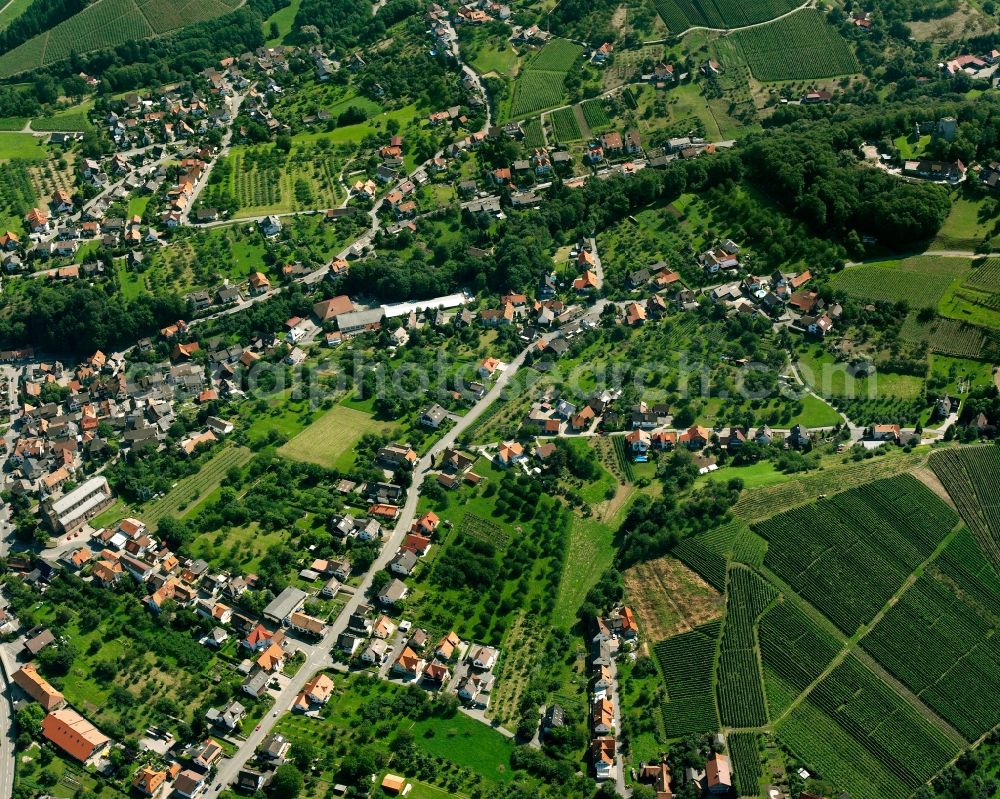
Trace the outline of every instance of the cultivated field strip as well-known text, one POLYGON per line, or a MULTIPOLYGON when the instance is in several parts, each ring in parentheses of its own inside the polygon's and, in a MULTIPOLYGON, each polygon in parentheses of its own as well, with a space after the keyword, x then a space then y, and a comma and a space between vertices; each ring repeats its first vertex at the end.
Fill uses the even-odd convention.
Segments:
POLYGON ((815 687, 808 699, 826 713, 911 790, 924 783, 958 752, 958 746, 905 700, 881 681, 852 654, 846 658, 815 687))
POLYGON ((217 487, 230 468, 242 466, 250 460, 253 453, 247 448, 236 446, 225 446, 195 474, 179 480, 174 488, 163 497, 144 507, 141 511, 141 517, 152 526, 162 518, 168 515, 177 516, 188 510, 190 503, 204 498, 217 487))
MULTIPOLYGON (((792 601, 787 599, 772 606, 762 617, 759 624, 759 636, 761 656, 765 669, 774 673, 796 696, 806 690, 823 672, 842 649, 842 643, 812 620, 792 601)), ((772 718, 776 718, 787 709, 787 705, 769 694, 768 698, 772 718)))
POLYGON ((943 450, 931 454, 929 464, 955 503, 963 519, 972 531, 980 545, 995 564, 1000 564, 1000 447, 990 446, 943 450))
POLYGON ((67 58, 73 53, 83 53, 117 46, 128 41, 153 37, 199 22, 215 18, 234 10, 241 4, 233 0, 188 0, 178 3, 173 0, 98 0, 76 14, 45 32, 27 41, 0 57, 0 77, 7 77, 16 73, 54 63, 67 58))
POLYGON ((555 135, 560 143, 576 141, 582 140, 583 136, 576 118, 575 109, 571 106, 558 109, 550 115, 555 135))
POLYGON ((871 753, 813 703, 806 701, 799 704, 778 726, 779 739, 794 752, 796 756, 820 772, 825 779, 850 795, 854 799, 906 799, 912 792, 907 785, 886 768, 876 756, 871 753))
POLYGON ((975 740, 1000 722, 1000 643, 994 634, 1000 622, 1000 600, 994 587, 999 579, 994 572, 991 581, 982 580, 984 574, 992 571, 968 531, 963 530, 876 626, 861 642, 862 647, 917 696, 969 740, 975 740))
POLYGON ((963 285, 973 289, 996 294, 1000 292, 1000 259, 994 258, 985 261, 973 268, 964 279, 963 285))
POLYGON ((750 0, 749 2, 737 0, 653 0, 657 12, 670 31, 675 35, 691 27, 729 28, 762 22, 775 18, 795 8, 799 4, 793 0, 750 0))
POLYGON ((970 269, 971 259, 922 256, 900 260, 866 263, 849 267, 833 275, 831 281, 834 286, 850 296, 867 302, 878 301, 892 302, 905 301, 913 308, 935 307, 952 283, 970 269))
POLYGON ((673 554, 691 568, 697 572, 718 590, 724 591, 726 587, 726 570, 733 545, 742 528, 739 523, 732 523, 714 529, 705 533, 682 540, 673 550, 673 554))
MULTIPOLYGON (((956 319, 938 317, 929 322, 920 322, 912 312, 906 319, 900 329, 900 338, 908 343, 925 344, 932 350, 940 354, 957 357, 983 360, 997 348, 990 346, 988 330, 956 319)), ((956 297, 961 292, 955 292, 956 297)))
POLYGON ((768 724, 767 706, 763 688, 761 666, 758 651, 756 628, 757 621, 771 602, 778 596, 777 590, 756 574, 745 568, 737 566, 730 569, 729 576, 727 609, 720 648, 718 675, 718 697, 720 718, 725 727, 759 727, 768 724))
POLYGON ((563 100, 566 75, 582 51, 582 47, 568 40, 555 38, 549 41, 525 66, 515 82, 511 100, 510 113, 511 118, 519 118, 560 104, 563 100))
POLYGON ((721 623, 714 621, 656 644, 653 650, 667 688, 668 700, 661 706, 667 737, 673 738, 695 733, 712 732, 720 728, 713 684, 716 654, 721 623))
POLYGON ((732 759, 734 787, 738 796, 758 796, 762 762, 761 753, 762 737, 756 733, 735 732, 727 735, 727 744, 732 759))
POLYGON ((921 562, 929 556, 958 520, 953 511, 916 479, 908 475, 879 482, 785 513, 753 528, 770 543, 764 563, 849 636, 861 625, 869 623, 921 562), (805 535, 806 530, 822 531, 822 535, 805 535))
POLYGON ((851 47, 835 28, 826 21, 821 13, 814 9, 805 9, 770 24, 734 32, 732 36, 738 44, 754 77, 761 81, 804 80, 853 74, 859 71, 860 67, 851 47))
POLYGON ((748 522, 755 522, 768 518, 788 509, 812 502, 820 493, 829 495, 845 491, 873 480, 897 475, 921 464, 926 456, 922 453, 912 452, 908 453, 893 453, 893 457, 884 457, 873 462, 869 461, 853 462, 798 476, 795 481, 760 488, 750 492, 743 492, 733 509, 734 515, 748 522))

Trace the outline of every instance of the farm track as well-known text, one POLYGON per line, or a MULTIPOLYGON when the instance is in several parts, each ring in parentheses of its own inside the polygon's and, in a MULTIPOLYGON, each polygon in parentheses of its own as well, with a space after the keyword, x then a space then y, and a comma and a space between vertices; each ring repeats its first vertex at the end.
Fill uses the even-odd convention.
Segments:
MULTIPOLYGON (((810 685, 796 697, 778 718, 772 721, 775 726, 788 717, 816 688, 825 679, 852 653, 859 655, 864 651, 859 647, 860 641, 873 629, 896 604, 902 596, 917 580, 927 567, 935 561, 962 528, 963 524, 959 523, 942 539, 932 553, 916 567, 868 624, 864 625, 852 636, 846 640, 841 650, 810 685)), ((913 693, 905 690, 899 693, 913 708, 934 725, 951 740, 965 744, 965 740, 958 732, 926 705, 913 693)), ((821 612, 796 593, 796 598, 800 603, 821 616, 821 612)), ((890 684, 894 689, 896 680, 891 680, 890 684)))
POLYGON ((806 9, 816 7, 816 0, 807 0, 800 5, 780 15, 765 21, 739 26, 724 28, 705 26, 692 26, 670 37, 642 42, 643 46, 652 45, 669 44, 689 33, 697 31, 716 32, 727 34, 739 31, 748 30, 768 25, 806 9))
POLYGON ((912 469, 911 474, 927 486, 932 491, 944 502, 957 512, 960 511, 947 490, 933 471, 929 465, 912 469))

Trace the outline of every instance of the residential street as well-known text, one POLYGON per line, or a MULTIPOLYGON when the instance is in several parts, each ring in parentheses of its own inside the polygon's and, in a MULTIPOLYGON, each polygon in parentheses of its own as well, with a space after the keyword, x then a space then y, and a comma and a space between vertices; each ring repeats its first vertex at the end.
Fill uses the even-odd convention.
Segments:
POLYGON ((318 670, 331 667, 333 663, 330 653, 340 634, 346 629, 350 616, 364 602, 374 574, 386 568, 415 519, 421 486, 437 455, 447 448, 453 446, 458 437, 476 421, 482 414, 502 393, 523 363, 530 346, 522 351, 500 375, 492 387, 452 429, 448 431, 414 467, 413 482, 392 533, 384 543, 382 551, 321 641, 314 645, 302 647, 307 653, 307 660, 279 695, 273 712, 264 718, 258 728, 250 732, 234 756, 223 761, 218 770, 216 781, 207 794, 213 796, 236 780, 238 772, 251 758, 265 737, 269 734, 280 715, 288 711, 295 698, 312 675, 318 670))
POLYGON ((15 767, 15 735, 11 694, 9 687, 12 664, 8 664, 6 647, 0 646, 0 710, 0 797, 7 799, 12 795, 15 767))
POLYGON ((229 153, 235 120, 246 94, 238 93, 226 100, 232 122, 228 125, 222 139, 220 150, 207 166, 204 173, 195 188, 188 204, 181 216, 181 225, 188 225, 190 213, 204 187, 208 184, 211 173, 216 163, 229 153))

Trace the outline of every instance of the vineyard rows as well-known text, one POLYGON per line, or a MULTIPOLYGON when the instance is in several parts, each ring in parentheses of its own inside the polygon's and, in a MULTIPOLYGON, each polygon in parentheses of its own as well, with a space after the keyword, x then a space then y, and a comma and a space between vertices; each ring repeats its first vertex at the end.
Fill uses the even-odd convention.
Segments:
POLYGON ((0 57, 0 77, 6 77, 21 71, 47 65, 69 57, 73 52, 82 53, 116 46, 127 41, 147 38, 228 13, 239 5, 233 0, 190 0, 180 3, 170 0, 98 0, 75 15, 22 44, 0 57))
POLYGON ((526 69, 567 73, 580 54, 583 48, 565 39, 554 38, 547 43, 527 65, 526 69))
POLYGON ((879 300, 889 302, 904 300, 913 308, 935 307, 950 285, 968 270, 971 262, 965 259, 920 256, 906 259, 868 263, 847 268, 833 276, 832 281, 835 286, 853 297, 867 301, 879 300))
MULTIPOLYGON (((1000 678, 996 665, 1000 662, 1000 644, 992 634, 1000 619, 1000 608, 995 587, 980 579, 987 567, 970 534, 964 532, 954 540, 960 542, 952 553, 952 542, 947 549, 948 557, 939 559, 899 600, 876 627, 862 641, 863 648, 971 742, 1000 722, 1000 678)), ((995 585, 998 578, 993 572, 991 582, 995 585)))
POLYGON ((990 293, 1000 293, 1000 259, 993 258, 985 261, 972 269, 963 281, 963 285, 969 288, 990 293))
POLYGON ((617 436, 613 438, 614 444, 614 448, 618 465, 624 477, 630 482, 634 482, 635 478, 631 455, 627 452, 623 436, 617 436))
MULTIPOLYGON (((768 609, 759 623, 759 634, 761 657, 765 668, 773 672, 797 695, 806 689, 823 671, 839 652, 841 648, 836 639, 821 627, 788 599, 768 609)), ((775 701, 776 697, 768 695, 772 716, 777 715, 785 710, 786 703, 775 701)))
POLYGON ((905 475, 886 481, 880 481, 786 513, 755 526, 755 530, 770 542, 764 562, 850 636, 862 624, 868 623, 953 526, 956 520, 954 513, 916 479, 905 475), (823 536, 814 535, 815 530, 823 530, 823 536))
POLYGON ((459 533, 491 544, 500 550, 506 549, 510 543, 510 536, 502 527, 493 521, 472 513, 466 513, 459 526, 459 533))
POLYGON ((831 718, 811 702, 805 701, 797 706, 794 711, 779 724, 778 731, 779 738, 801 760, 822 775, 824 779, 850 795, 851 799, 907 799, 913 791, 831 718))
POLYGON ((937 558, 936 568, 952 576, 955 581, 962 586, 963 594, 984 611, 998 616, 1000 605, 1000 584, 997 567, 991 563, 971 532, 966 529, 959 531, 937 558))
POLYGON ((524 126, 524 142, 526 146, 533 148, 545 147, 545 140, 540 118, 536 117, 528 121, 524 126))
POLYGON ((603 101, 599 99, 594 99, 583 102, 581 106, 585 121, 592 131, 596 133, 600 130, 605 130, 613 126, 604 107, 603 101))
POLYGON ((761 752, 762 740, 760 735, 753 733, 732 733, 726 738, 731 757, 733 769, 734 788, 738 796, 757 796, 760 792, 760 777, 762 769, 762 761, 761 752))
POLYGON ((567 40, 556 38, 547 43, 525 67, 515 81, 509 114, 513 118, 520 118, 534 112, 543 110, 560 104, 563 100, 566 75, 577 59, 583 48, 567 40))
POLYGON ((720 716, 724 725, 735 727, 753 727, 766 725, 768 721, 767 707, 763 691, 755 631, 756 621, 777 595, 777 590, 748 569, 736 567, 729 571, 727 609, 720 649, 718 676, 718 692, 720 716))
POLYGON ((946 450, 933 453, 929 460, 929 464, 955 503, 963 519, 975 535, 981 546, 994 562, 1000 564, 1000 473, 1000 448, 994 446, 946 450))
MULTIPOLYGON (((940 354, 975 359, 984 359, 987 354, 988 340, 986 332, 981 328, 963 321, 939 317, 930 322, 922 323, 917 320, 915 314, 910 314, 900 329, 900 336, 905 342, 925 344, 932 350, 940 354)), ((962 292, 955 292, 958 297, 962 292)))
POLYGON ((689 27, 696 26, 719 28, 730 28, 767 21, 791 10, 798 4, 793 0, 751 0, 747 3, 736 0, 654 0, 655 8, 672 34, 677 34, 689 27))
POLYGON ((761 81, 804 80, 853 74, 859 71, 858 62, 848 43, 833 26, 827 23, 820 12, 814 9, 805 9, 768 25, 734 32, 732 36, 738 44, 754 77, 761 81))
POLYGON ((747 527, 741 531, 734 544, 732 555, 734 561, 757 567, 763 565, 767 549, 767 542, 747 527))
POLYGON ((852 654, 836 667, 816 688, 810 696, 810 701, 819 707, 904 784, 912 790, 924 783, 957 753, 958 745, 909 703, 880 680, 852 654))
POLYGON ((216 18, 237 9, 240 5, 240 0, 185 0, 137 0, 139 6, 158 34, 160 34, 199 22, 216 18))
POLYGON ((557 73, 526 69, 515 82, 511 104, 511 116, 516 118, 562 103, 564 90, 565 73, 557 73))
POLYGON ((716 588, 721 591, 725 590, 726 580, 726 571, 733 544, 741 528, 740 523, 732 523, 693 537, 682 540, 673 550, 673 555, 697 572, 716 588))
POLYGON ((717 731, 719 724, 713 682, 714 662, 721 622, 715 621, 660 642, 653 647, 667 689, 668 699, 662 706, 665 729, 670 738, 696 733, 717 731))
POLYGON ((550 116, 556 137, 560 143, 578 141, 583 138, 576 116, 575 111, 573 107, 565 107, 555 110, 550 116))

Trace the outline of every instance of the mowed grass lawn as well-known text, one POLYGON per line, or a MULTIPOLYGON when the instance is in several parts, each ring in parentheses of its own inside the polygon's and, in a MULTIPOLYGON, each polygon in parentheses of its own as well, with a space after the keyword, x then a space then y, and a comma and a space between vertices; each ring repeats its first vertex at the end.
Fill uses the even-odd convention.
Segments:
POLYGON ((835 425, 843 421, 835 409, 821 400, 811 395, 807 395, 802 398, 802 412, 790 420, 790 426, 798 424, 808 427, 827 427, 835 425))
POLYGON ((278 449, 279 454, 297 460, 313 463, 330 468, 343 461, 343 456, 349 454, 354 445, 367 432, 377 433, 382 432, 386 426, 376 420, 369 414, 341 405, 336 405, 278 449))
POLYGON ((562 629, 570 629, 576 621, 577 613, 588 592, 597 582, 603 573, 611 564, 617 551, 615 540, 615 527, 595 520, 581 517, 574 513, 570 530, 567 553, 552 618, 553 624, 562 629))
POLYGON ((45 160, 46 152, 42 143, 42 139, 26 133, 4 131, 0 133, 0 161, 16 159, 35 160, 45 160))
POLYGON ((913 258, 866 263, 846 268, 833 276, 832 282, 835 287, 860 300, 896 302, 902 300, 915 308, 936 306, 951 284, 970 269, 971 259, 919 256, 913 258))
POLYGON ((931 246, 936 249, 967 249, 972 250, 992 238, 997 219, 988 215, 984 219, 979 216, 984 207, 984 202, 958 197, 953 200, 949 214, 934 240, 931 246))
POLYGON ((844 397, 851 399, 882 398, 914 399, 924 390, 924 379, 915 376, 881 372, 858 379, 847 373, 848 364, 837 361, 819 345, 815 345, 799 353, 798 368, 805 382, 823 398, 844 397))
POLYGON ((501 43, 487 42, 476 55, 472 62, 479 74, 485 74, 493 72, 501 76, 514 77, 520 60, 517 54, 508 42, 504 41, 501 43))
POLYGON ((762 461, 755 464, 740 467, 728 466, 711 473, 697 477, 694 485, 695 489, 702 488, 710 482, 724 483, 733 478, 739 478, 743 480, 745 489, 751 489, 788 482, 793 477, 776 470, 772 461, 762 461))

